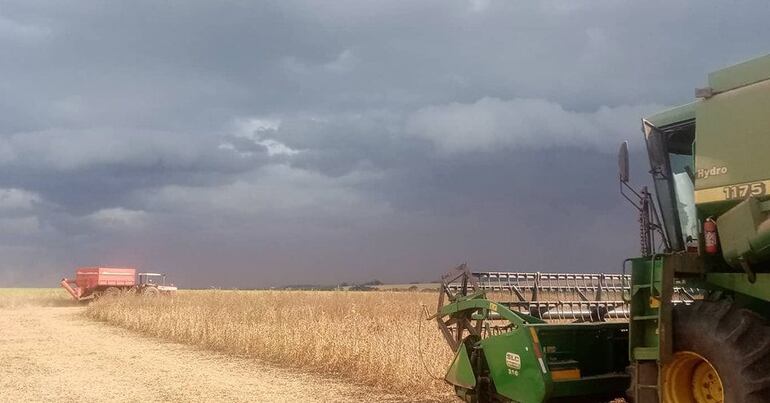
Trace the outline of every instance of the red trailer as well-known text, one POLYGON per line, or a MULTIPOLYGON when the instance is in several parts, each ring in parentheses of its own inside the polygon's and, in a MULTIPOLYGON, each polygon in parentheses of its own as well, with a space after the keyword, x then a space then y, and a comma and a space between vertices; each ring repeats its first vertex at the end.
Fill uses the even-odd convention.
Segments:
POLYGON ((81 300, 100 296, 102 294, 116 294, 122 291, 134 290, 136 286, 136 270, 133 268, 89 267, 81 267, 76 270, 76 275, 74 280, 63 278, 60 284, 64 288, 77 300, 81 300))
POLYGON ((96 298, 102 295, 115 295, 125 292, 138 293, 148 295, 171 294, 178 290, 174 284, 166 284, 166 273, 136 273, 135 268, 99 267, 81 267, 76 270, 75 280, 64 278, 59 284, 64 288, 78 301, 96 298))

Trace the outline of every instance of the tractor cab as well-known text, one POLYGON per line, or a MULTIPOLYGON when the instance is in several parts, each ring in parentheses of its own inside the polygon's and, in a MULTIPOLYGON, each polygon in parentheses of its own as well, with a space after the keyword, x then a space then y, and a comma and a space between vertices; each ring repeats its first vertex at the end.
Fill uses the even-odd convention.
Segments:
POLYGON ((173 283, 167 284, 166 275, 165 273, 159 273, 143 272, 137 274, 138 281, 137 286, 142 293, 153 294, 160 292, 173 292, 177 290, 177 288, 173 283))

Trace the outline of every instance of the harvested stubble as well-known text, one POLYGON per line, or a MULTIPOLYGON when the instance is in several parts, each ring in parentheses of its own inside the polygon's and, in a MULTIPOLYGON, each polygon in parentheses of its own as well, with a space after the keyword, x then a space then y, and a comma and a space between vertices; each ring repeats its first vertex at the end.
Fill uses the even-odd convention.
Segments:
POLYGON ((44 306, 48 307, 63 306, 74 306, 79 304, 59 288, 0 288, 0 309, 11 309, 35 306, 44 306))
POLYGON ((417 399, 445 397, 449 391, 446 384, 431 377, 428 372, 441 377, 451 361, 451 352, 432 322, 423 321, 421 332, 417 324, 422 318, 422 303, 435 310, 436 294, 397 292, 349 292, 275 291, 189 291, 163 298, 148 298, 132 297, 106 298, 89 306, 85 314, 91 317, 154 336, 225 352, 248 355, 265 361, 338 376, 417 399))

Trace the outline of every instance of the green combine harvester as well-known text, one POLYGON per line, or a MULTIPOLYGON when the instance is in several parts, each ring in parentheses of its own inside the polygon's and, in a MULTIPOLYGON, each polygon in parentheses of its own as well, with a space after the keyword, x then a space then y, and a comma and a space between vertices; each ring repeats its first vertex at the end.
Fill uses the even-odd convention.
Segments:
POLYGON ((619 159, 621 193, 638 209, 641 234, 641 256, 627 259, 618 274, 473 272, 463 265, 443 277, 437 313, 432 317, 456 355, 444 378, 462 399, 469 402, 606 402, 620 398, 639 403, 770 403, 770 218, 770 54, 711 73, 708 78, 709 87, 696 90, 697 101, 642 119, 642 123, 656 199, 645 187, 635 191, 629 184, 627 143, 621 145, 619 159))

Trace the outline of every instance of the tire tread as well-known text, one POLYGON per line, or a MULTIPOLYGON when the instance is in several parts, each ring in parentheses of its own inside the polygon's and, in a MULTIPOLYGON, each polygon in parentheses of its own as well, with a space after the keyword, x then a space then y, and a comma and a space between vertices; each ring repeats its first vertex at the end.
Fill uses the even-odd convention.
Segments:
POLYGON ((709 359, 723 378, 726 403, 751 403, 770 402, 770 355, 770 327, 765 319, 756 313, 744 308, 738 307, 728 300, 718 301, 699 301, 689 306, 681 305, 674 308, 674 351, 693 351, 709 359))

